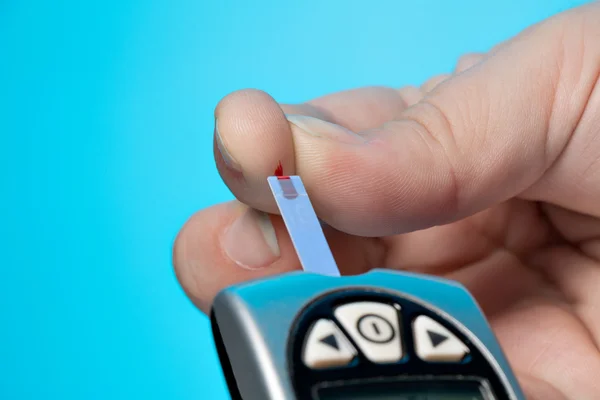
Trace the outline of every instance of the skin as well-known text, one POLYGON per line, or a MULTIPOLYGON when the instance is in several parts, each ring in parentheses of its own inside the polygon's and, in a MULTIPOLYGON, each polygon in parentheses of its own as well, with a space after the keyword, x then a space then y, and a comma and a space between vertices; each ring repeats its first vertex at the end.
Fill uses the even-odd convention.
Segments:
POLYGON ((557 15, 530 28, 487 53, 462 56, 452 74, 434 77, 419 88, 365 88, 333 94, 299 105, 281 105, 265 93, 253 89, 232 93, 220 102, 215 113, 221 143, 215 142, 215 156, 219 172, 237 200, 198 211, 183 227, 174 246, 174 265, 179 281, 191 300, 206 313, 216 293, 227 285, 301 268, 265 180, 281 161, 285 175, 301 174, 318 216, 326 223, 325 234, 343 274, 358 274, 376 267, 408 270, 444 276, 463 282, 481 304, 529 399, 559 399, 592 400, 600 398, 600 66, 600 4, 594 3, 557 15), (257 211, 269 213, 278 250, 269 257, 253 259, 255 265, 246 265, 226 249, 233 231, 244 245, 244 237, 257 237, 253 232, 230 228, 242 217, 259 216, 257 211), (305 115, 301 127, 285 115, 305 115))

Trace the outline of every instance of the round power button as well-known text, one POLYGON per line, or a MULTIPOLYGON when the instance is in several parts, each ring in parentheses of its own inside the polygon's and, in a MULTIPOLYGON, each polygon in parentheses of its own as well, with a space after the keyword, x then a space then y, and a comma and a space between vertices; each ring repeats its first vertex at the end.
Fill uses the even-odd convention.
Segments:
POLYGON ((390 322, 382 316, 374 314, 365 314, 358 319, 357 324, 357 329, 360 335, 365 339, 371 342, 381 344, 391 342, 395 335, 395 330, 390 322))

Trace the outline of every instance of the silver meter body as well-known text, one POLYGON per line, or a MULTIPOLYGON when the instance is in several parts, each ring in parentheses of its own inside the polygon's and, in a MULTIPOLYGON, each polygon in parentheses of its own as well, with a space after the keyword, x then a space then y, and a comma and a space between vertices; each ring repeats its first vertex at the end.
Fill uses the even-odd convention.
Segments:
POLYGON ((304 269, 273 278, 253 281, 224 289, 216 296, 211 313, 213 335, 232 399, 259 400, 520 400, 526 399, 483 313, 470 293, 457 282, 430 276, 382 269, 355 276, 340 276, 312 207, 299 177, 270 177, 269 182, 304 269))

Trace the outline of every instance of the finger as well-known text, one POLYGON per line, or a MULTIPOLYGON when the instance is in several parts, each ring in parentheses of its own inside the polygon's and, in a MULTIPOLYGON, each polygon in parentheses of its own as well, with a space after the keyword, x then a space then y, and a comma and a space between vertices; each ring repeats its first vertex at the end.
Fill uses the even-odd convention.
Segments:
POLYGON ((304 104, 279 106, 273 98, 263 92, 255 90, 247 90, 236 92, 224 98, 217 107, 215 113, 215 131, 214 150, 218 170, 226 183, 239 200, 263 211, 276 212, 276 207, 266 185, 266 177, 281 169, 284 174, 289 175, 296 173, 293 140, 290 126, 284 113, 316 117, 323 121, 332 121, 330 132, 334 134, 342 126, 355 131, 369 129, 398 116, 407 106, 400 92, 390 88, 374 87, 347 91, 325 96, 304 104))
MULTIPOLYGON (((369 142, 362 146, 322 144, 307 136, 295 135, 297 163, 310 187, 321 187, 313 197, 322 215, 331 215, 329 223, 341 230, 356 234, 380 236, 442 224, 459 219, 523 192, 538 181, 562 153, 585 108, 597 77, 595 68, 569 65, 568 60, 579 59, 584 64, 597 65, 594 53, 572 44, 581 40, 581 30, 568 30, 575 18, 581 18, 580 14, 569 14, 567 18, 557 18, 539 26, 472 69, 450 79, 441 87, 418 104, 406 110, 403 117, 374 132, 369 142)), ((550 196, 540 199, 552 201, 550 196)))
MULTIPOLYGON (((400 116, 402 111, 407 107, 407 101, 400 92, 394 89, 385 87, 366 87, 336 93, 317 98, 308 102, 310 106, 321 110, 326 116, 324 120, 347 128, 355 132, 371 129, 400 116)), ((317 114, 302 114, 318 118, 317 114)))
MULTIPOLYGON (((597 349, 587 333, 584 324, 565 307, 552 302, 533 298, 524 298, 520 303, 512 308, 506 315, 491 319, 490 323, 511 364, 515 366, 518 374, 520 369, 541 381, 551 383, 553 388, 561 393, 566 394, 568 399, 596 399, 600 389, 597 372, 600 365, 597 349)), ((523 389, 529 392, 533 388, 527 385, 523 389)), ((540 397, 544 399, 552 399, 561 397, 540 397)))
POLYGON ((599 349, 600 349, 600 323, 597 317, 598 310, 596 308, 600 303, 600 293, 598 289, 600 282, 600 263, 585 255, 565 246, 566 247, 557 247, 534 253, 526 259, 530 265, 537 269, 548 281, 556 286, 568 299, 574 305, 575 311, 588 328, 599 349))
POLYGON ((567 241, 581 250, 586 256, 595 261, 600 262, 600 219, 584 214, 578 213, 548 204, 543 204, 542 209, 545 215, 560 235, 562 239, 567 241))
POLYGON ((424 94, 422 90, 414 86, 406 86, 398 90, 400 95, 405 101, 408 107, 410 107, 416 104, 422 100, 424 96, 424 94))
POLYGON ((484 59, 485 55, 484 53, 469 53, 460 57, 457 63, 455 70, 456 73, 460 73, 467 70, 480 63, 484 59))
MULTIPOLYGON (((574 29, 590 11, 579 12, 560 16, 529 30, 474 67, 446 81, 416 105, 404 110, 400 117, 377 128, 355 133, 341 126, 314 118, 288 117, 292 140, 287 140, 285 151, 292 152, 293 164, 283 168, 302 176, 319 215, 329 224, 342 231, 363 236, 385 236, 429 227, 454 221, 521 193, 537 200, 551 201, 557 192, 534 186, 563 152, 585 108, 597 76, 597 48, 581 46, 583 29, 574 29)), ((241 189, 226 181, 234 193, 247 204, 260 208, 268 204, 260 200, 260 194, 269 197, 264 179, 271 172, 243 162, 252 170, 250 189, 241 189)), ((242 151, 247 141, 238 142, 237 155, 248 157, 242 151)), ((588 192, 586 206, 591 209, 595 204, 588 192)))
POLYGON ((549 383, 541 379, 531 376, 531 373, 517 373, 520 384, 528 400, 568 400, 568 398, 557 389, 549 383))
POLYGON ((559 60, 580 59, 571 43, 580 40, 580 31, 568 31, 571 21, 554 20, 531 31, 527 35, 461 75, 454 76, 416 105, 405 110, 402 117, 364 134, 366 143, 350 143, 348 134, 344 140, 325 134, 330 140, 324 140, 313 133, 321 130, 317 121, 305 119, 303 126, 296 125, 293 129, 297 172, 301 172, 321 216, 334 227, 355 235, 384 236, 424 228, 457 220, 519 194, 534 185, 554 162, 565 147, 583 109, 594 82, 594 69, 586 69, 587 75, 579 80, 573 80, 573 67, 559 60))
MULTIPOLYGON (((189 297, 201 310, 207 313, 214 297, 224 287, 237 283, 300 269, 300 264, 282 219, 278 216, 268 215, 250 208, 236 201, 232 201, 203 210, 194 215, 184 226, 176 239, 173 252, 173 262, 178 280, 189 297)), ((324 231, 337 264, 344 275, 360 274, 376 266, 382 268, 386 249, 382 242, 377 239, 372 239, 350 236, 326 226, 324 231)))
MULTIPOLYGON (((600 361, 597 348, 590 336, 585 325, 562 300, 556 300, 544 295, 540 296, 523 297, 504 312, 490 318, 491 325, 510 361, 516 368, 542 381, 551 383, 554 388, 572 399, 595 399, 600 390, 597 371, 600 367, 600 361)), ((525 386, 525 390, 534 389, 525 386)))
POLYGON ((450 78, 450 74, 443 74, 434 77, 428 80, 421 86, 421 90, 426 93, 431 91, 437 87, 440 84, 450 78))
MULTIPOLYGON (((540 247, 554 242, 553 230, 546 225, 537 213, 537 205, 531 202, 513 200, 486 210, 471 217, 449 224, 386 238, 387 257, 395 262, 398 268, 429 274, 442 275, 452 274, 469 266, 477 267, 483 261, 489 261, 491 255, 502 249, 514 256, 520 257, 540 247)), ((484 285, 483 293, 479 293, 478 301, 483 303, 502 304, 497 300, 507 297, 501 291, 508 288, 502 286, 484 285), (488 289, 492 286, 493 290, 488 289)), ((496 258, 497 262, 484 264, 491 282, 503 273, 497 274, 492 264, 501 266, 507 262, 501 258, 496 258)), ((470 285, 463 279, 459 279, 473 291, 481 290, 482 285, 470 285)), ((518 285, 509 285, 511 289, 516 289, 518 285)), ((460 277, 452 276, 453 280, 460 277)))

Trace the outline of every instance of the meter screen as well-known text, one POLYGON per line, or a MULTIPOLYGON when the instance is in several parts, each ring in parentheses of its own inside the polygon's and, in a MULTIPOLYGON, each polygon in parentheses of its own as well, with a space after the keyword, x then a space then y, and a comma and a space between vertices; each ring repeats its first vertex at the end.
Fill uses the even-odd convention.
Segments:
POLYGON ((493 400, 493 398, 485 388, 478 381, 452 381, 400 381, 374 384, 366 383, 363 385, 357 384, 334 386, 323 388, 318 391, 318 400, 493 400))

